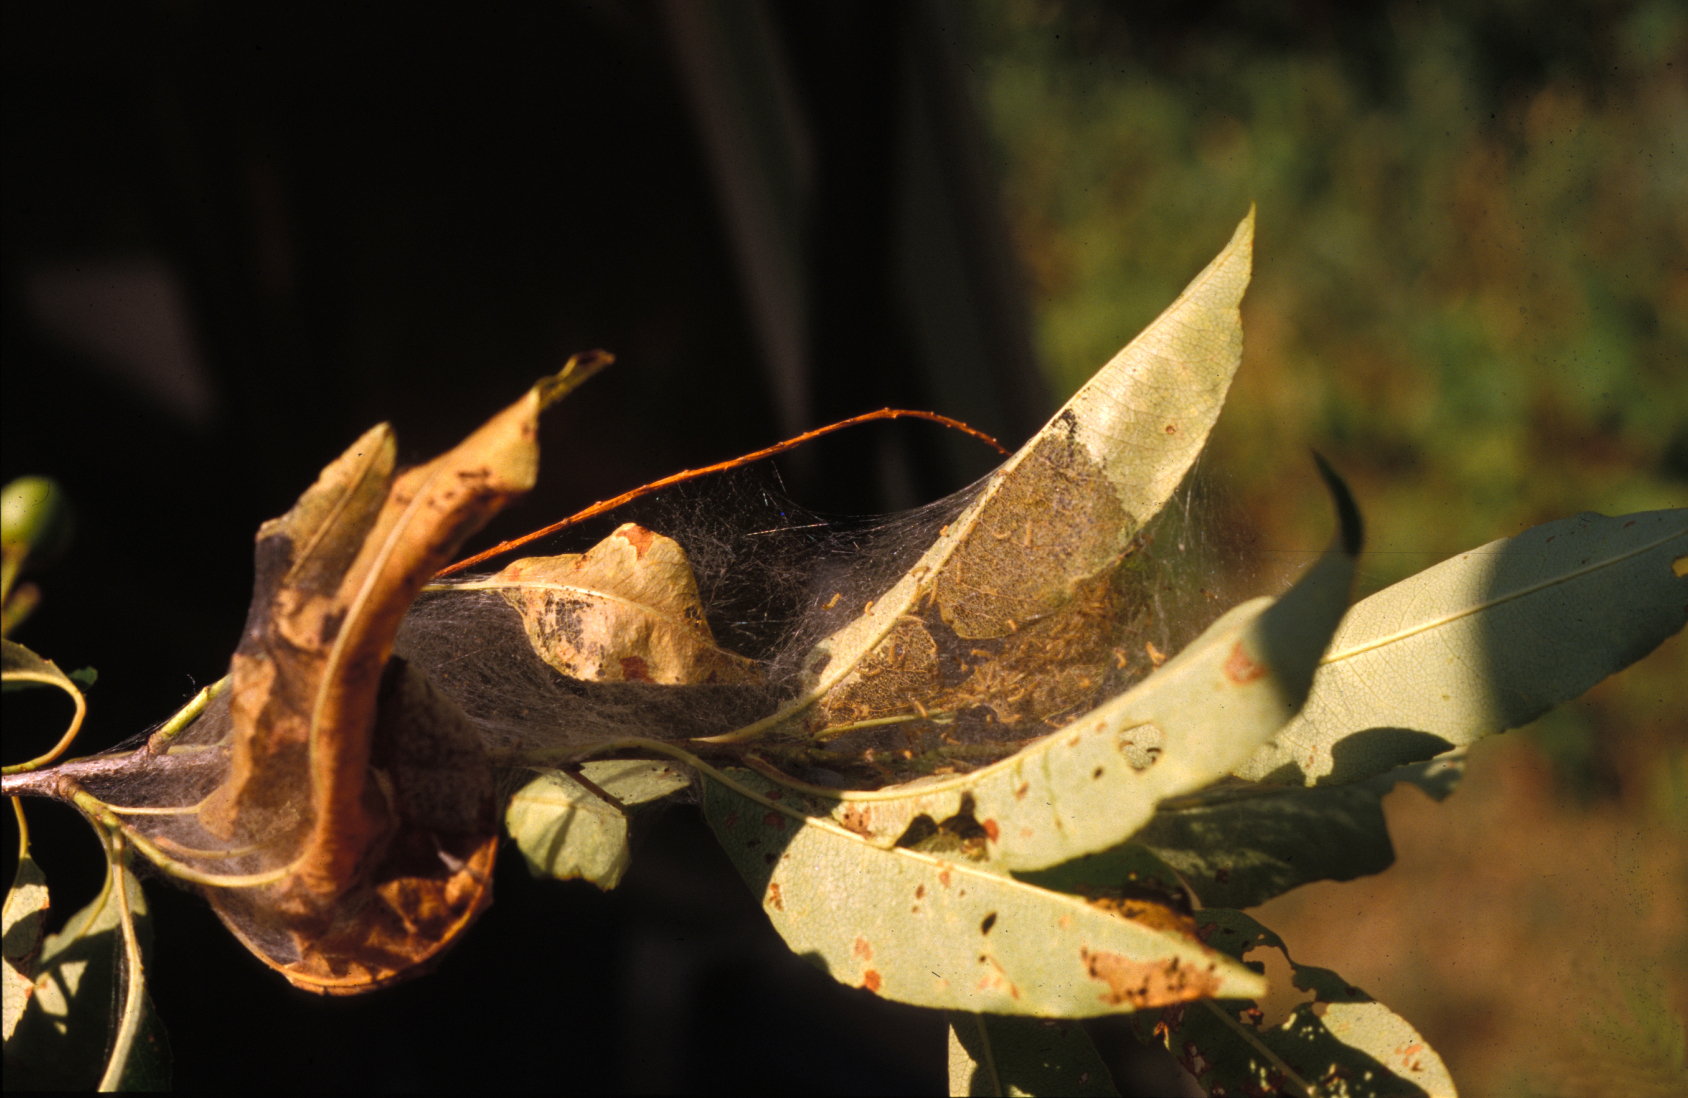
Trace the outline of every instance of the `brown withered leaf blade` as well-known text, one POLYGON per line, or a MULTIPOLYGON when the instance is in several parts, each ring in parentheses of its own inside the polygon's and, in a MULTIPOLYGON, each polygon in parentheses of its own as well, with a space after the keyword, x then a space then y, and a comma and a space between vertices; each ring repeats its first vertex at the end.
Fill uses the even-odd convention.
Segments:
POLYGON ((759 677, 754 662, 718 647, 705 618, 695 579, 683 548, 672 539, 628 522, 585 553, 520 559, 489 579, 461 585, 463 589, 497 589, 522 616, 524 628, 536 652, 552 667, 571 678, 599 682, 635 681, 667 685, 753 682, 759 677))
POLYGON ((421 588, 469 536, 509 501, 531 488, 537 475, 537 421, 540 410, 604 362, 598 358, 544 380, 453 450, 422 466, 396 472, 393 433, 384 425, 371 430, 329 468, 291 511, 258 531, 256 590, 243 639, 231 663, 231 755, 228 776, 196 813, 209 841, 201 851, 177 839, 169 850, 197 873, 220 916, 257 954, 302 988, 335 994, 359 992, 407 976, 438 955, 490 901, 490 878, 497 840, 497 816, 490 767, 469 718, 403 661, 389 659, 400 620, 421 588))

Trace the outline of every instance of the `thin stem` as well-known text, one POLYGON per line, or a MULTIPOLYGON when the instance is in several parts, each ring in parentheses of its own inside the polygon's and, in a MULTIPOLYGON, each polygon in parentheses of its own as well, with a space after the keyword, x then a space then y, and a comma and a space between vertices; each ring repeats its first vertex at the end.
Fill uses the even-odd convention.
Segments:
POLYGON ((948 724, 954 722, 954 713, 947 711, 935 711, 927 713, 913 713, 856 721, 841 725, 830 726, 815 733, 814 738, 816 742, 824 743, 862 729, 926 720, 936 724, 948 724))
POLYGON ((196 720, 205 711, 211 700, 228 688, 230 677, 226 675, 199 691, 191 700, 148 737, 147 745, 156 755, 172 739, 196 720))
POLYGON ((279 868, 255 874, 241 875, 218 875, 203 873, 167 854, 156 844, 142 835, 111 811, 109 807, 85 791, 78 789, 69 798, 89 817, 105 827, 123 835, 152 862, 169 874, 181 880, 210 887, 235 889, 264 886, 282 880, 293 872, 303 859, 297 859, 279 868))
POLYGON ((993 1094, 1001 1096, 1007 1093, 1003 1086, 995 1063, 993 1047, 982 1015, 974 1012, 973 1016, 984 1054, 985 1066, 989 1074, 993 1094))
POLYGON ((27 820, 20 799, 16 797, 11 797, 10 802, 16 816, 19 830, 19 842, 18 865, 14 875, 14 881, 12 885, 12 891, 17 891, 25 863, 29 858, 29 834, 27 820))
POLYGON ((12 676, 12 680, 35 681, 58 687, 70 695, 75 706, 75 712, 71 724, 56 745, 44 755, 23 763, 4 767, 3 774, 10 775, 37 770, 51 762, 68 749, 78 733, 87 711, 86 702, 80 690, 66 677, 50 678, 30 673, 12 676))
POLYGON ((98 1089, 102 1092, 116 1091, 121 1083, 143 1017, 145 1005, 144 968, 128 894, 127 853, 120 835, 102 831, 106 843, 111 876, 115 880, 125 959, 125 998, 120 1023, 104 1075, 98 1089))
POLYGON ((123 816, 182 816, 196 814, 211 797, 207 797, 192 805, 164 807, 124 806, 101 802, 108 811, 123 816))

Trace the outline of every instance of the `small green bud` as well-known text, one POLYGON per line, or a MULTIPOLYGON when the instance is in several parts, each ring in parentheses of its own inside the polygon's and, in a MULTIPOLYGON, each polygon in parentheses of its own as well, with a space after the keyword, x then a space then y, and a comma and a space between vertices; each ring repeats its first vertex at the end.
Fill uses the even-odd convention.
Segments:
POLYGON ((38 565, 61 553, 70 541, 73 522, 68 496, 53 479, 36 476, 26 476, 15 479, 6 485, 0 498, 0 542, 9 557, 16 553, 26 554, 31 563, 38 565))

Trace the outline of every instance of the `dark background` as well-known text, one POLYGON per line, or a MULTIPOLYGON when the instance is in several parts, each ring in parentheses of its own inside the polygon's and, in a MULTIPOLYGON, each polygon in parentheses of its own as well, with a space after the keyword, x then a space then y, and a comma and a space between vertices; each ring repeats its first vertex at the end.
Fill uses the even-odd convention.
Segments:
MULTIPOLYGON (((664 474, 754 449, 809 427, 886 405, 941 409, 1016 444, 1054 408, 1033 366, 1026 319, 948 12, 937 4, 569 4, 498 6, 135 5, 125 8, 8 6, 4 19, 3 474, 58 477, 79 515, 75 545, 40 579, 46 601, 17 638, 64 666, 99 669, 80 753, 110 745, 161 719, 224 671, 249 599, 251 536, 370 424, 390 420, 410 461, 443 451, 575 351, 603 346, 620 361, 545 419, 541 486, 476 541, 487 545, 664 474)), ((156 883, 150 990, 171 1033, 177 1087, 454 1089, 494 1086, 632 1090, 934 1091, 944 1087, 943 1018, 839 986, 786 951, 692 809, 676 809, 656 826, 618 891, 530 879, 512 849, 499 867, 498 901, 436 973, 396 990, 335 1002, 294 990, 244 952, 197 897, 156 883)), ((986 448, 922 425, 870 426, 808 448, 781 466, 787 488, 808 506, 858 514, 906 507, 962 486, 996 461, 986 448)), ((33 847, 53 886, 56 921, 93 896, 101 858, 69 811, 31 805, 33 847)), ((8 699, 8 759, 42 750, 61 719, 40 696, 8 699)))

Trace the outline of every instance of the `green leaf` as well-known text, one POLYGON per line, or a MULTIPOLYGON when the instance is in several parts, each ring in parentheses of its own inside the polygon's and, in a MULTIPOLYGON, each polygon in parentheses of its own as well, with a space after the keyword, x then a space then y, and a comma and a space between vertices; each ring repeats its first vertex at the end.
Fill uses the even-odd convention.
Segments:
POLYGON ((3 913, 3 965, 0 976, 4 980, 3 998, 4 1040, 9 1044, 19 1021, 34 991, 34 980, 38 971, 46 913, 50 905, 45 876, 26 848, 21 853, 14 880, 5 898, 3 913))
POLYGON ((1108 1071, 1088 1034, 1079 1023, 1069 1020, 971 1014, 949 1011, 950 1094, 960 1096, 981 1095, 1040 1095, 1113 1096, 1119 1094, 1108 1071))
POLYGON ((980 829, 986 841, 982 857, 997 871, 1036 870, 1116 845, 1149 821, 1158 801, 1205 786, 1244 760, 1295 713, 1305 695, 1315 665, 1343 611, 1353 571, 1353 557, 1341 546, 1332 548, 1282 599, 1256 599, 1234 608, 1165 665, 1130 690, 998 763, 965 775, 917 781, 872 792, 840 792, 804 787, 807 793, 832 800, 828 813, 837 825, 884 849, 894 846, 914 828, 980 829))
POLYGON ((1344 881, 1384 871, 1395 858, 1380 801, 1401 781, 1414 784, 1439 801, 1450 792, 1461 776, 1463 758, 1440 759, 1413 764, 1349 785, 1306 788, 1235 782, 1162 803, 1149 823, 1127 845, 1142 845, 1177 870, 1206 907, 1251 908, 1302 884, 1320 880, 1344 881))
POLYGON ((558 769, 543 772, 514 795, 506 812, 506 823, 535 876, 549 876, 564 880, 579 877, 607 890, 615 887, 630 864, 629 811, 651 805, 691 785, 692 773, 676 763, 644 760, 601 760, 582 764, 578 778, 558 769), (607 801, 582 782, 580 777, 613 799, 607 801))
POLYGON ((10 640, 0 640, 0 677, 8 691, 39 686, 52 686, 74 693, 76 684, 51 661, 41 658, 24 645, 10 640))
MULTIPOLYGON (((1455 1087, 1441 1059, 1409 1023, 1330 970, 1290 963, 1296 988, 1314 993, 1313 1000, 1298 1007, 1281 1026, 1259 1029, 1257 1003, 1232 1001, 1177 1004, 1158 1013, 1142 1013, 1132 1020, 1142 1040, 1160 1039, 1209 1093, 1317 1093, 1355 1098, 1457 1098, 1455 1087)), ((1280 937, 1240 912, 1210 908, 1197 914, 1205 941, 1236 957, 1263 946, 1286 952, 1280 937)))
POLYGON ((1526 723, 1649 653, 1688 621, 1688 575, 1677 574, 1672 563, 1688 553, 1688 509, 1673 509, 1610 518, 1589 512, 1544 525, 1460 555, 1367 598, 1352 609, 1324 657, 1305 708, 1275 738, 1234 772, 1241 777, 1287 784, 1331 784, 1354 781, 1526 723))
POLYGON ((26 647, 13 641, 0 639, 0 682, 6 692, 48 685, 69 693, 76 710, 71 722, 57 744, 45 754, 27 762, 4 767, 4 774, 19 773, 45 765, 67 749, 76 736, 86 712, 86 702, 76 684, 51 661, 43 659, 26 647))
POLYGON ((709 775, 704 778, 704 815, 789 947, 841 981, 901 1002, 960 1011, 1052 1017, 1082 1017, 1121 1012, 1209 995, 1252 995, 1265 990, 1261 977, 1201 944, 1172 918, 1159 927, 1117 916, 1105 905, 1031 886, 971 864, 964 847, 952 859, 906 848, 880 849, 825 817, 825 801, 800 795, 751 772, 734 770, 724 776, 736 789, 709 775))
MULTIPOLYGON (((120 969, 126 952, 115 888, 109 886, 92 903, 71 917, 63 929, 43 942, 30 998, 6 1047, 6 1082, 8 1089, 94 1089, 108 1073, 108 1061, 123 1003, 120 969)), ((124 1084, 145 1088, 168 1087, 169 1048, 148 998, 142 995, 138 1034, 118 1072, 124 1084)), ((143 951, 150 941, 150 928, 142 885, 126 865, 107 877, 121 877, 143 951)))

